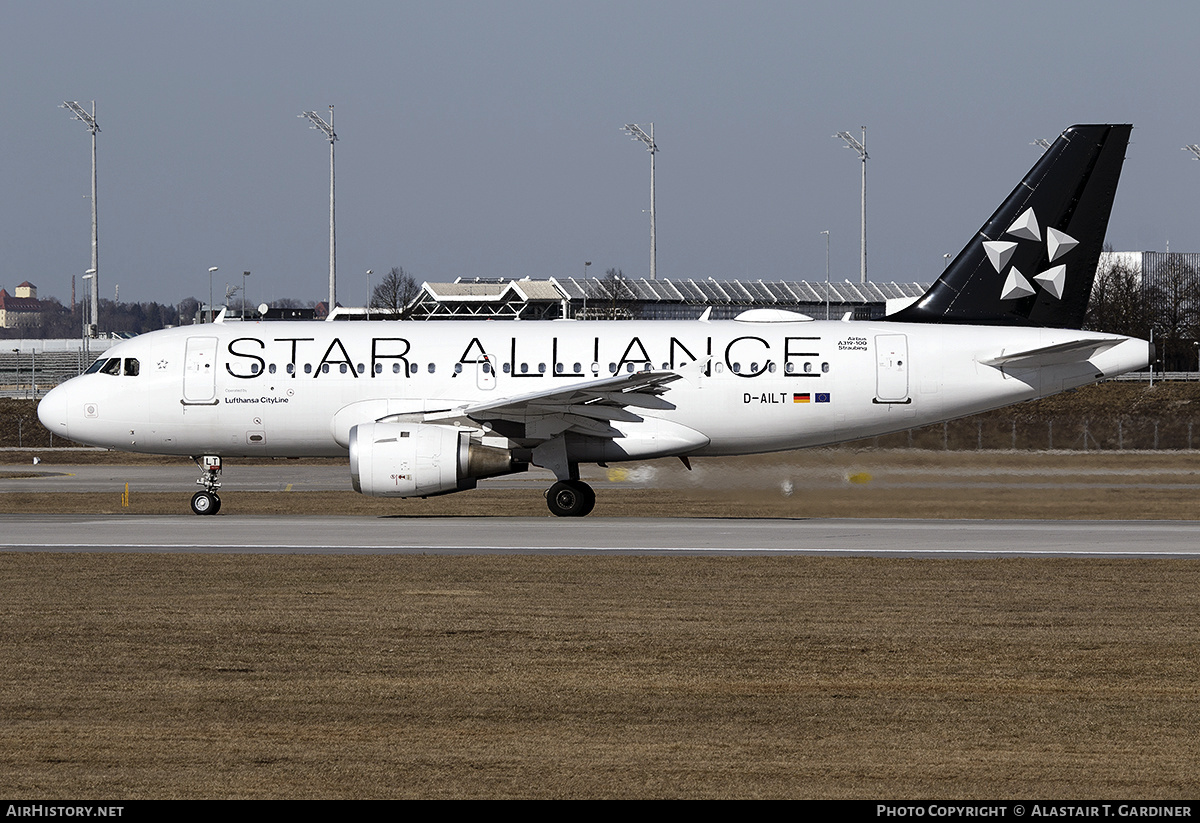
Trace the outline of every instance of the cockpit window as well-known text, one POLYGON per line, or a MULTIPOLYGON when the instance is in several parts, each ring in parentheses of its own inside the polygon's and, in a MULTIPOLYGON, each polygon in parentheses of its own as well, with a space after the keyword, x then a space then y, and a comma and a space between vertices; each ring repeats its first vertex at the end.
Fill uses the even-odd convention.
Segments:
POLYGON ((85 374, 91 374, 99 372, 108 362, 107 358, 102 358, 95 361, 85 372, 85 374))
POLYGON ((120 358, 113 358, 106 361, 103 366, 99 369, 100 373, 111 375, 119 375, 121 362, 120 358))
POLYGON ((135 358, 126 358, 124 362, 124 376, 138 376, 140 369, 139 361, 135 358))

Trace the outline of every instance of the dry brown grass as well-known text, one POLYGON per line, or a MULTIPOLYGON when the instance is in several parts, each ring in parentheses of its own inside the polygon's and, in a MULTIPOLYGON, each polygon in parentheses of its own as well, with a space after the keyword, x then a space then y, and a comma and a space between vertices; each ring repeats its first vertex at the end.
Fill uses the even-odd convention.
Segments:
MULTIPOLYGON (((604 483, 605 473, 589 466, 587 478, 602 481, 597 488, 596 516, 849 517, 901 517, 991 519, 1200 519, 1200 462, 1194 454, 1175 452, 1023 452, 815 449, 749 457, 694 460, 694 472, 671 460, 614 469, 610 476, 628 479, 604 483), (793 494, 782 494, 781 483, 792 482, 793 494), (646 479, 636 480, 643 469, 654 473, 646 479)), ((306 492, 244 492, 237 489, 239 468, 249 461, 227 461, 222 515, 324 513, 369 516, 548 516, 542 493, 550 481, 530 480, 517 490, 485 486, 475 491, 423 500, 371 499, 350 491, 306 492)), ((0 493, 0 513, 88 513, 175 514, 187 512, 189 493, 163 493, 133 487, 128 508, 123 506, 120 493, 0 493)), ((183 477, 195 472, 186 459, 169 458, 183 477)), ((27 465, 6 471, 25 476, 32 467, 27 465)), ((39 469, 63 470, 47 460, 39 469)), ((346 461, 335 461, 341 471, 346 461)))
MULTIPOLYGON (((989 489, 985 494, 971 488, 947 489, 874 488, 868 485, 766 497, 758 492, 737 492, 720 495, 711 490, 605 489, 599 495, 593 517, 854 517, 958 519, 1037 519, 1200 520, 1197 487, 1162 489, 1085 488, 1058 490, 1025 487, 989 489)), ((364 497, 353 492, 222 492, 222 516, 257 514, 329 514, 363 516, 430 517, 457 516, 482 517, 550 517, 540 488, 482 491, 425 500, 390 500, 364 497)), ((190 512, 188 493, 132 492, 129 507, 121 506, 120 494, 57 494, 7 493, 0 496, 0 513, 157 514, 184 514, 190 512)))
POLYGON ((265 556, 0 554, 6 594, 0 609, 0 794, 43 798, 242 797, 632 797, 1142 798, 1195 796, 1200 697, 1194 672, 1200 634, 1200 564, 1188 561, 1074 560, 909 560, 786 558, 265 556))

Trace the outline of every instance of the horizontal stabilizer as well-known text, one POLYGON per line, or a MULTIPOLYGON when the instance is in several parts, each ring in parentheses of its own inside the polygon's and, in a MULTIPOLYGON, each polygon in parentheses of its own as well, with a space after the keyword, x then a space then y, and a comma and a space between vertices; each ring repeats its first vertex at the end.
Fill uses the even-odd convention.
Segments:
POLYGON ((1085 362, 1097 354, 1123 342, 1125 338, 1099 338, 1073 341, 1019 352, 1003 353, 991 358, 978 360, 985 365, 1012 368, 1032 368, 1076 362, 1085 362))

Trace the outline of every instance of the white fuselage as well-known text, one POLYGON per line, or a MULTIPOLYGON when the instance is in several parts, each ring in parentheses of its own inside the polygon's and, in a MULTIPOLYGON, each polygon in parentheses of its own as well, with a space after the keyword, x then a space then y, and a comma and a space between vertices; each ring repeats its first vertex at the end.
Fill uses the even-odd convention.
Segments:
POLYGON ((638 410, 641 421, 611 422, 632 437, 638 428, 653 424, 702 434, 686 444, 626 450, 625 456, 726 455, 784 450, 839 442, 925 425, 1059 392, 1145 366, 1150 348, 1144 341, 1081 331, 1007 327, 792 320, 787 322, 701 321, 531 322, 235 322, 183 327, 144 335, 109 349, 103 357, 122 364, 72 379, 49 393, 38 410, 53 433, 84 443, 137 452, 190 455, 299 457, 346 455, 349 428, 391 415, 417 417, 647 369, 682 373, 660 396, 672 409, 638 410), (1015 369, 982 363, 1002 355, 1091 339, 1117 341, 1090 359, 1015 369))

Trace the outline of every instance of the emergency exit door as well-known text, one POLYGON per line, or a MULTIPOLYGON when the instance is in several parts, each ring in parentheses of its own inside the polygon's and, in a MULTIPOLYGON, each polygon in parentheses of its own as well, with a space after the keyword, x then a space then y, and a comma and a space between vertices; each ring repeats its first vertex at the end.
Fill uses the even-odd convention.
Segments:
POLYGON ((905 334, 890 334, 888 335, 877 335, 875 339, 877 370, 877 389, 875 403, 910 403, 909 392, 907 338, 905 334))

